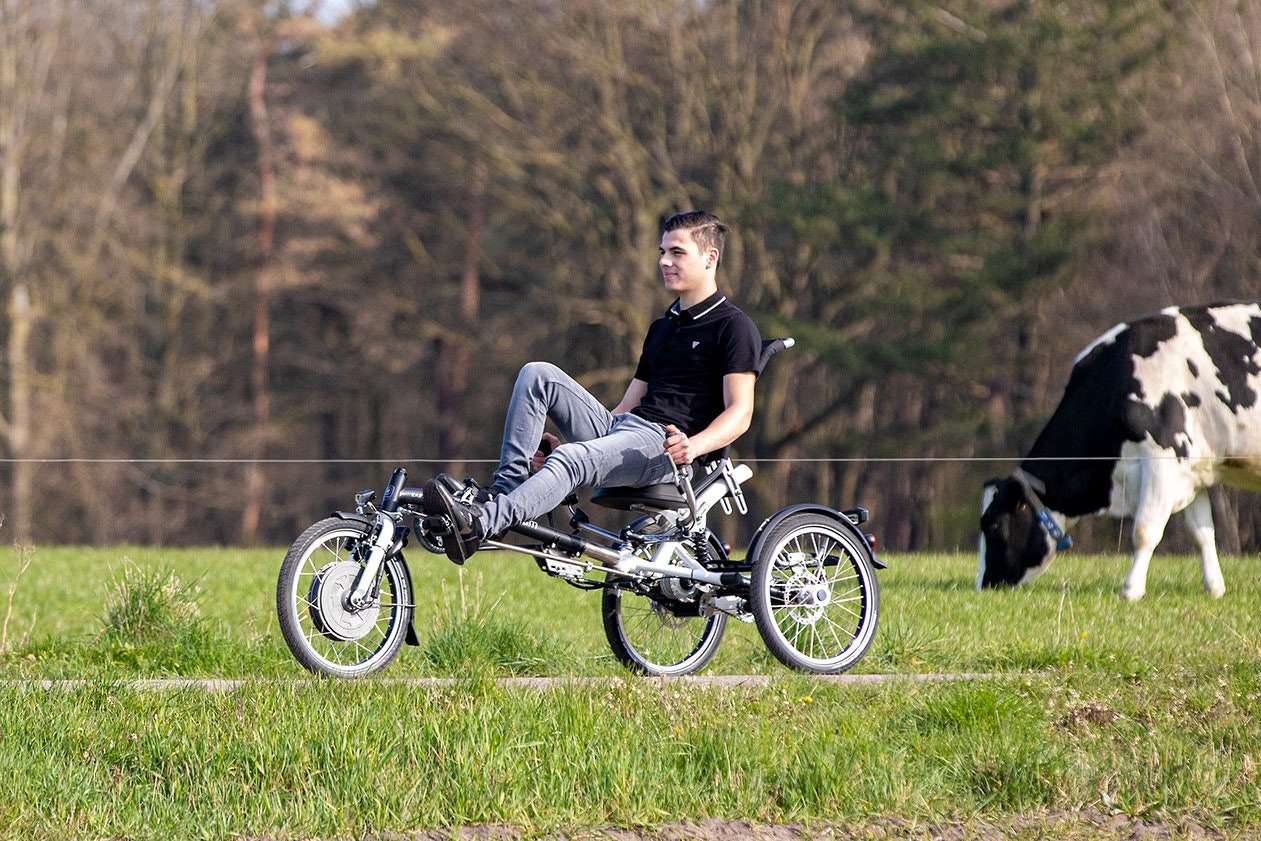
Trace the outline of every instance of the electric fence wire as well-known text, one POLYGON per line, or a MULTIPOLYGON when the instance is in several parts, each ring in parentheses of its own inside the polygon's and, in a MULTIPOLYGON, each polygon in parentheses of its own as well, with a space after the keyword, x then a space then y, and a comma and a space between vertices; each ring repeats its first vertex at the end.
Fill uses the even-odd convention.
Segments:
MULTIPOLYGON (((383 458, 276 458, 254 459, 249 458, 171 457, 134 458, 124 457, 30 457, 26 458, 0 458, 0 464, 103 464, 154 465, 291 465, 314 464, 498 464, 498 459, 453 457, 445 458, 413 457, 383 458)), ((955 463, 1137 461, 1155 458, 1180 461, 1217 460, 1218 456, 1182 456, 1171 454, 1156 456, 1066 456, 1044 457, 1016 456, 917 456, 900 457, 884 456, 764 458, 740 458, 739 461, 754 464, 889 463, 955 463)), ((1231 461, 1261 460, 1261 455, 1233 455, 1231 461)))

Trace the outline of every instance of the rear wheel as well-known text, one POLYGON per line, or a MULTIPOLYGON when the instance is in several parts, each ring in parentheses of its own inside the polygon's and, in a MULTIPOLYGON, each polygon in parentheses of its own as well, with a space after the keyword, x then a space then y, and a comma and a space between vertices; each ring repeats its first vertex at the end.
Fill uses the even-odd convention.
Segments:
POLYGON ((874 639, 879 613, 879 589, 869 550, 862 537, 823 513, 801 512, 787 516, 763 538, 753 564, 750 605, 759 632, 771 653, 788 667, 828 675, 850 670, 864 655, 874 639))
MULTIPOLYGON (((660 676, 680 676, 694 673, 706 666, 716 653, 726 628, 727 616, 721 613, 699 616, 697 602, 668 598, 660 589, 661 581, 642 590, 632 589, 638 585, 626 581, 625 585, 609 585, 603 592, 602 604, 603 626, 612 652, 625 667, 638 673, 660 676)), ((721 544, 711 533, 708 538, 710 557, 717 559, 726 558, 721 544)))
POLYGON ((398 554, 384 561, 379 587, 371 603, 363 609, 350 609, 342 600, 352 587, 369 547, 370 524, 330 517, 309 527, 292 545, 282 563, 277 584, 277 609, 280 628, 286 643, 298 662, 310 671, 334 677, 360 677, 383 669, 397 654, 405 639, 413 610, 410 581, 403 559, 398 554))

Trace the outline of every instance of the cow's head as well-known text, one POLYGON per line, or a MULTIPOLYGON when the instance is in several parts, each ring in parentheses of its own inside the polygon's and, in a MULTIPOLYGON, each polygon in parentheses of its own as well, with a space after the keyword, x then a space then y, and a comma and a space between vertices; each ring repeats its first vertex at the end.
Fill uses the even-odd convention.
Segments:
POLYGON ((977 585, 978 589, 1000 586, 1013 586, 1032 581, 1045 570, 1055 552, 1055 543, 1040 522, 1029 489, 1015 478, 987 480, 983 490, 977 585))

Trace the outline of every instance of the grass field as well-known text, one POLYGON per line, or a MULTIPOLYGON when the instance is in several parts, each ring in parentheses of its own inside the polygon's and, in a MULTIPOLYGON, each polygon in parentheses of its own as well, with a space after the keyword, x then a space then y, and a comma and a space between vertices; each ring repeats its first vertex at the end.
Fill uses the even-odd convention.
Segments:
MULTIPOLYGON (((708 688, 625 677, 608 654, 599 622, 599 595, 572 590, 516 556, 479 555, 463 572, 438 557, 412 552, 422 647, 405 649, 384 677, 435 675, 458 678, 453 685, 418 688, 388 681, 310 682, 282 646, 274 616, 274 579, 283 550, 39 548, 31 554, 0 553, 0 607, 0 775, 0 836, 14 838, 356 838, 485 822, 513 824, 531 834, 715 817, 863 826, 876 820, 1002 822, 1019 816, 1101 810, 1163 821, 1170 828, 1197 824, 1233 836, 1261 828, 1261 560, 1224 558, 1228 595, 1217 602, 1202 594, 1196 560, 1159 556, 1153 563, 1147 600, 1129 605, 1117 597, 1126 558, 1064 555, 1036 585, 1018 591, 977 594, 972 555, 893 555, 881 575, 881 627, 859 673, 983 672, 997 677, 963 682, 836 685, 789 673, 767 656, 753 627, 734 623, 709 673, 773 675, 766 687, 708 688), (161 676, 236 678, 246 682, 232 691, 138 689, 126 680, 161 676), (535 689, 497 684, 494 677, 519 674, 613 678, 535 689), (124 584, 133 592, 149 586, 156 612, 129 607, 117 594, 124 584), (46 690, 23 680, 73 677, 83 682, 46 690)), ((1054 837, 1034 824, 1027 837, 1054 837)))

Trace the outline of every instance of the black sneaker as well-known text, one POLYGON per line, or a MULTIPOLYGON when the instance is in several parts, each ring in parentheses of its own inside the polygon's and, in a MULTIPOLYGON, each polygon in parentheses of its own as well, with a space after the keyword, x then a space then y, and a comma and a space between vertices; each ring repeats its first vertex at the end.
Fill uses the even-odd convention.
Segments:
POLYGON ((445 517, 452 525, 452 533, 443 537, 443 544, 448 558, 460 566, 480 548, 483 539, 483 528, 479 512, 475 507, 457 500, 439 475, 425 484, 423 496, 423 507, 427 515, 445 517))

